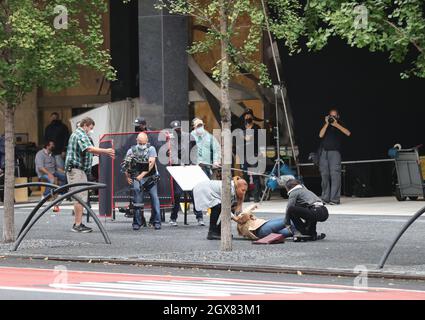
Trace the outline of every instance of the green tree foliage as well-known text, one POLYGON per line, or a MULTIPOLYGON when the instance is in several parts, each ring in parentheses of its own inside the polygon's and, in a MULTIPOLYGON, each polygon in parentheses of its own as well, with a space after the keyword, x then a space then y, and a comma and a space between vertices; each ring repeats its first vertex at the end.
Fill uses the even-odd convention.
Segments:
POLYGON ((115 73, 110 64, 110 54, 103 49, 103 36, 101 26, 102 14, 108 10, 107 1, 101 0, 0 0, 0 111, 4 117, 5 127, 6 154, 3 240, 9 242, 14 240, 14 113, 16 106, 20 104, 26 94, 38 87, 42 87, 52 91, 57 91, 77 84, 79 80, 79 67, 89 67, 104 74, 107 79, 111 80, 115 79, 115 73))
POLYGON ((41 86, 54 92, 77 84, 79 80, 78 66, 83 66, 92 68, 105 74, 109 79, 113 79, 115 75, 109 63, 110 57, 106 51, 102 50, 103 40, 101 25, 101 16, 107 9, 107 2, 103 0, 60 0, 42 1, 20 0, 1 1, 0 10, 0 89, 0 100, 1 104, 15 105, 19 104, 25 94, 32 91, 35 86, 41 86), (67 9, 68 19, 67 28, 55 29, 54 22, 60 13, 54 9, 60 4, 67 9))
MULTIPOLYGON (((411 65, 400 77, 404 78, 415 76, 425 79, 425 4, 423 0, 321 0, 308 0, 303 9, 295 8, 302 22, 296 25, 296 33, 300 40, 307 38, 306 45, 311 50, 320 50, 326 45, 331 37, 337 37, 346 41, 349 46, 360 48, 366 48, 372 52, 378 51, 389 52, 389 61, 400 63, 405 62, 411 65)), ((274 25, 275 33, 278 37, 287 39, 288 37, 285 33, 290 26, 286 26, 278 23, 274 25)), ((285 8, 287 0, 274 0, 269 2, 285 8)), ((295 40, 290 37, 292 44, 295 40)), ((289 15, 288 21, 292 21, 289 15)))

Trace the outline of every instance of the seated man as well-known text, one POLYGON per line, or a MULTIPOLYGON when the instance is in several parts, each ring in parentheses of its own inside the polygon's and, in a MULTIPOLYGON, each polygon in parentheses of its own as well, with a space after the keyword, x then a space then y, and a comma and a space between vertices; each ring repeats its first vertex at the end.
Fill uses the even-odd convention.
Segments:
MULTIPOLYGON (((48 141, 44 146, 44 148, 37 152, 35 159, 35 165, 37 174, 40 179, 46 182, 54 184, 55 182, 55 178, 57 178, 59 186, 65 184, 67 180, 64 170, 57 167, 54 155, 52 153, 55 147, 54 141, 48 141)), ((48 195, 51 189, 46 187, 46 188, 43 194, 44 197, 48 195)))
POLYGON ((251 205, 240 214, 236 216, 232 216, 232 220, 238 224, 237 228, 239 235, 252 240, 257 240, 265 237, 272 233, 282 234, 285 238, 289 237, 293 237, 296 231, 293 225, 287 227, 285 224, 284 218, 276 218, 269 220, 258 218, 251 212, 258 207, 255 205, 251 205))
MULTIPOLYGON (((211 207, 210 223, 207 238, 209 240, 221 240, 221 224, 218 223, 221 210, 221 201, 222 181, 218 180, 210 180, 208 181, 201 182, 193 188, 194 204, 197 210, 206 210, 211 207)), ((232 199, 232 203, 237 202, 232 208, 232 211, 237 213, 241 211, 242 205, 248 186, 246 181, 239 177, 235 177, 232 182, 231 193, 232 199)))
POLYGON ((132 185, 134 194, 134 205, 136 208, 133 220, 133 230, 139 230, 142 225, 142 220, 141 207, 143 206, 144 198, 144 191, 149 192, 152 207, 151 212, 150 224, 155 226, 155 230, 161 230, 160 204, 158 196, 157 185, 159 178, 156 166, 156 161, 157 153, 154 147, 148 143, 148 137, 146 133, 142 132, 137 137, 137 145, 132 146, 128 151, 126 158, 132 157, 137 158, 137 163, 148 163, 148 167, 146 171, 141 171, 137 168, 128 168, 125 173, 126 175, 128 184, 132 185))
MULTIPOLYGON (((285 186, 289 195, 284 225, 289 226, 291 221, 297 230, 303 235, 309 236, 308 240, 320 240, 326 237, 325 233, 317 234, 316 227, 317 222, 323 222, 327 220, 329 216, 328 211, 319 197, 309 190, 298 181, 293 179, 287 181, 285 186)), ((294 241, 300 240, 304 237, 296 237, 294 234, 294 241)))

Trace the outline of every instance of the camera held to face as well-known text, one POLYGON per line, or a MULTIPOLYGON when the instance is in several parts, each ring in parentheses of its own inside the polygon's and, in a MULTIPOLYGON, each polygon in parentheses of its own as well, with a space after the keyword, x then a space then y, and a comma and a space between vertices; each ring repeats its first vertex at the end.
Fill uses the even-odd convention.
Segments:
POLYGON ((328 115, 328 122, 331 124, 336 120, 334 116, 330 115, 329 117, 328 115))

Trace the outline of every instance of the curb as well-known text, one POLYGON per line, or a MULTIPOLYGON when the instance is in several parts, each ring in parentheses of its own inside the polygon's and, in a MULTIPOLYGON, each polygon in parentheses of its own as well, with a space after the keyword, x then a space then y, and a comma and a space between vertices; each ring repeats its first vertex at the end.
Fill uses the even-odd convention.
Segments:
MULTIPOLYGON (((3 255, 2 258, 17 258, 31 260, 44 260, 89 263, 108 263, 120 265, 130 265, 177 268, 198 269, 243 272, 278 273, 286 274, 328 276, 352 277, 356 277, 360 274, 351 269, 335 268, 315 268, 283 266, 242 265, 238 264, 214 263, 182 262, 166 261, 116 258, 92 257, 76 257, 56 256, 34 255, 3 255)), ((425 274, 421 275, 415 274, 387 272, 376 270, 367 272, 367 278, 372 278, 398 280, 418 280, 425 281, 425 274)))

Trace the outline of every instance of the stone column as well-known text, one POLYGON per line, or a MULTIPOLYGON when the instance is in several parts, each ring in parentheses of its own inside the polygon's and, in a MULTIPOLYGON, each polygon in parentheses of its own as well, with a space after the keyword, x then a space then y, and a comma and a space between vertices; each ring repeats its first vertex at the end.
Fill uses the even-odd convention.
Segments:
POLYGON ((171 15, 164 10, 158 10, 153 7, 157 0, 139 0, 139 63, 140 101, 143 115, 147 120, 149 126, 158 129, 166 128, 172 120, 178 119, 183 120, 188 119, 188 65, 187 61, 188 33, 188 18, 183 16, 171 15))

